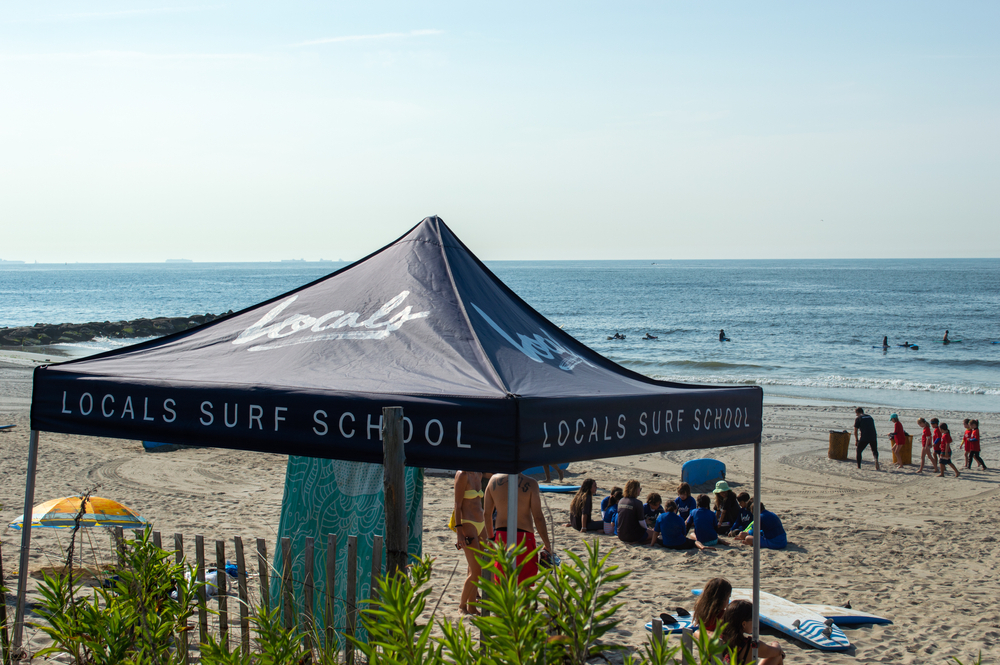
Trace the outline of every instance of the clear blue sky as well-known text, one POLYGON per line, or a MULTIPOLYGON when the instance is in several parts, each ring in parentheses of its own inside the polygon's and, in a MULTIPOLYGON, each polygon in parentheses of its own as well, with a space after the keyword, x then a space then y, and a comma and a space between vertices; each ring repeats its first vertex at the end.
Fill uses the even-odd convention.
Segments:
POLYGON ((98 261, 356 259, 396 238, 426 215, 438 214, 484 259, 895 257, 998 257, 1000 249, 1000 2, 735 2, 399 3, 353 2, 195 4, 168 2, 88 2, 4 3, 0 17, 0 258, 33 261, 98 261))

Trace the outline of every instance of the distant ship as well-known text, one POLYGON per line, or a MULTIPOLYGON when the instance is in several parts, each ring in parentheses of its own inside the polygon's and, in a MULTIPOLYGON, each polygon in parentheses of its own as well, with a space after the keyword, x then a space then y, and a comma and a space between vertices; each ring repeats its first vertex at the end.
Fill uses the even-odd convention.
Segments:
POLYGON ((0 259, 0 264, 22 264, 26 263, 24 261, 16 260, 8 260, 0 259))

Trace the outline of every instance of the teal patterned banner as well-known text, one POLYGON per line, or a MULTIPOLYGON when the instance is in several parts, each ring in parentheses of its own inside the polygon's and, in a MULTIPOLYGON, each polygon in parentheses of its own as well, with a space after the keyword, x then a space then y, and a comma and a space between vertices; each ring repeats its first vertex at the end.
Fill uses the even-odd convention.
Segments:
MULTIPOLYGON (((369 599, 374 535, 384 535, 385 522, 383 465, 304 457, 289 456, 280 523, 270 586, 272 607, 279 602, 282 562, 280 543, 283 536, 291 539, 293 585, 296 599, 296 611, 300 614, 303 607, 304 553, 306 536, 315 538, 314 575, 315 584, 313 613, 318 631, 323 630, 326 587, 326 546, 328 533, 335 534, 337 539, 334 626, 339 636, 346 626, 345 597, 347 586, 347 536, 358 536, 358 574, 356 582, 359 599, 369 599)), ((422 556, 422 511, 423 469, 407 467, 405 473, 409 554, 422 556)), ((385 570, 385 550, 383 546, 381 569, 385 570)))

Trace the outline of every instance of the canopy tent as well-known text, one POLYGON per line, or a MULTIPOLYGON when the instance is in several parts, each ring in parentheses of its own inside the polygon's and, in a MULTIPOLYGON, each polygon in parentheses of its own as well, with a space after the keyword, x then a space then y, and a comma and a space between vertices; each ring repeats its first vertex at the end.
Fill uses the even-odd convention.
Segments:
POLYGON ((96 356, 35 369, 30 422, 35 430, 229 448, 376 463, 381 463, 380 408, 390 403, 405 408, 404 440, 408 465, 511 473, 536 465, 668 450, 727 446, 757 441, 761 433, 762 392, 759 387, 703 387, 656 381, 621 367, 583 345, 526 304, 481 263, 438 217, 427 218, 400 239, 358 262, 313 283, 198 328, 96 356))
MULTIPOLYGON (((513 473, 536 465, 673 450, 758 443, 762 432, 762 390, 758 387, 694 386, 657 381, 616 365, 561 330, 513 293, 436 217, 428 217, 396 241, 356 263, 308 285, 197 328, 111 352, 35 370, 31 410, 32 437, 26 495, 33 494, 37 431, 46 431, 230 448, 373 463, 382 463, 381 416, 383 406, 403 406, 405 417, 403 432, 407 465, 513 473)), ((30 532, 24 529, 22 572, 30 532)), ((16 636, 23 616, 20 598, 16 636)))

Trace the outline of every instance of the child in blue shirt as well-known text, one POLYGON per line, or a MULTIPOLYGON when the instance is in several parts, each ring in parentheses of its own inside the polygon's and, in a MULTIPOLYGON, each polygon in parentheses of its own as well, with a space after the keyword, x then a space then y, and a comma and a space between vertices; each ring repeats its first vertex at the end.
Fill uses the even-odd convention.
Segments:
POLYGON ((659 534, 659 540, 662 546, 671 549, 683 550, 697 547, 701 550, 715 548, 706 548, 701 542, 687 537, 687 528, 683 520, 677 513, 677 507, 675 501, 668 501, 665 507, 665 512, 659 515, 655 522, 654 531, 659 534))
POLYGON ((683 482, 677 487, 678 497, 674 500, 678 509, 678 513, 683 520, 687 521, 690 511, 698 507, 695 500, 691 495, 691 490, 690 486, 687 482, 683 482))
POLYGON ((696 539, 706 546, 711 546, 720 543, 727 544, 718 538, 716 530, 716 514, 711 508, 711 503, 709 497, 703 494, 697 498, 697 508, 690 511, 686 524, 687 528, 693 527, 696 539))
POLYGON ((740 522, 731 528, 730 535, 745 531, 749 527, 753 520, 751 497, 748 493, 743 492, 738 495, 737 500, 740 507, 740 522))
POLYGON ((623 490, 619 487, 613 487, 609 496, 604 498, 601 502, 600 510, 603 518, 610 506, 618 507, 616 506, 623 496, 623 490))
MULTIPOLYGON (((787 547, 787 537, 780 519, 773 513, 766 510, 762 502, 760 508, 760 540, 762 548, 773 549, 783 549, 787 547)), ((757 527, 756 523, 749 532, 738 534, 737 539, 744 544, 753 545, 753 530, 757 527)))
POLYGON ((643 507, 644 518, 648 527, 652 529, 657 519, 664 511, 661 496, 657 493, 652 493, 647 496, 647 500, 643 507))
POLYGON ((607 535, 613 535, 617 534, 617 529, 618 503, 613 503, 603 512, 604 526, 604 533, 607 535))

